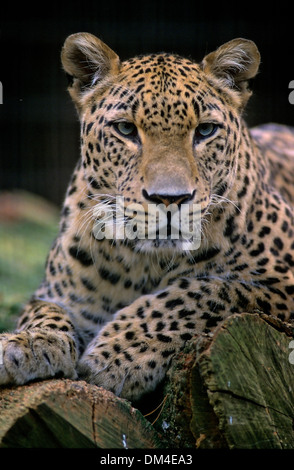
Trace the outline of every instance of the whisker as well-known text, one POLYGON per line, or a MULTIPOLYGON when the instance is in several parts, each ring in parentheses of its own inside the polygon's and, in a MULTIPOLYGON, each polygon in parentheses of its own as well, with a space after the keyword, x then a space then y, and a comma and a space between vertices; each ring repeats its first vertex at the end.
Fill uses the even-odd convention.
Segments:
POLYGON ((240 209, 236 202, 231 200, 228 198, 216 194, 212 194, 211 196, 211 200, 209 206, 212 205, 216 205, 225 203, 232 204, 240 213, 240 209))

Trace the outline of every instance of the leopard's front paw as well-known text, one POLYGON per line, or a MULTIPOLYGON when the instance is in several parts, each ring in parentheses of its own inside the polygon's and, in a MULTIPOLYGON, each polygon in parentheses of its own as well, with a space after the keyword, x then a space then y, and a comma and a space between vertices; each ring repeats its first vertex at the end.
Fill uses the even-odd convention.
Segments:
POLYGON ((123 398, 126 398, 132 401, 137 400, 144 394, 153 390, 163 378, 165 374, 168 363, 165 361, 156 359, 157 355, 156 351, 147 342, 137 342, 123 351, 117 342, 99 344, 95 347, 89 348, 85 353, 78 364, 77 370, 80 377, 88 382, 102 387, 123 398))
POLYGON ((76 378, 75 365, 75 354, 74 350, 71 346, 72 339, 65 334, 60 332, 56 333, 46 330, 28 330, 15 334, 4 334, 0 335, 0 385, 13 384, 23 384, 31 380, 40 378, 40 379, 52 377, 59 373, 69 378, 76 378))

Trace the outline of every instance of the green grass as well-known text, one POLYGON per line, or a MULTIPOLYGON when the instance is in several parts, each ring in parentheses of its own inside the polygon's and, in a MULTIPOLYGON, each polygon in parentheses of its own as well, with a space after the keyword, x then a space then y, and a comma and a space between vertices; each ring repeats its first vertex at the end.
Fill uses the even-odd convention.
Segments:
POLYGON ((28 300, 43 279, 45 262, 49 250, 57 233, 57 220, 51 218, 44 223, 26 219, 10 222, 0 223, 0 331, 6 331, 14 328, 16 319, 22 307, 28 300))

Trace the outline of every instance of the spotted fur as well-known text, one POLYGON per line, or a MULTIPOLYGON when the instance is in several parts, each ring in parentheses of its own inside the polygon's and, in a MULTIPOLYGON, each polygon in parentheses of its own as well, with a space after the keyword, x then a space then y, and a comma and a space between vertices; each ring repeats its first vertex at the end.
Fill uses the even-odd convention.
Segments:
POLYGON ((70 36, 63 47, 62 62, 69 79, 69 89, 81 121, 81 157, 70 181, 62 213, 59 234, 48 256, 45 278, 21 316, 17 332, 1 335, 4 363, 0 367, 0 383, 24 383, 32 379, 50 377, 60 374, 73 378, 80 377, 130 399, 136 399, 155 388, 164 376, 172 358, 191 338, 204 332, 209 333, 231 314, 246 311, 277 315, 285 321, 294 315, 294 239, 293 234, 294 130, 283 126, 267 125, 249 131, 242 118, 242 112, 250 95, 247 81, 256 75, 259 64, 259 53, 254 43, 244 39, 233 40, 206 56, 200 64, 176 55, 164 53, 141 56, 122 62, 110 48, 90 34, 81 33, 70 36), (93 235, 99 207, 112 207, 116 196, 123 196, 127 204, 141 204, 147 213, 148 204, 200 204, 202 220, 201 246, 195 251, 184 248, 185 240, 135 239, 100 240, 93 235), (209 132, 203 136, 202 128, 208 125, 209 132))

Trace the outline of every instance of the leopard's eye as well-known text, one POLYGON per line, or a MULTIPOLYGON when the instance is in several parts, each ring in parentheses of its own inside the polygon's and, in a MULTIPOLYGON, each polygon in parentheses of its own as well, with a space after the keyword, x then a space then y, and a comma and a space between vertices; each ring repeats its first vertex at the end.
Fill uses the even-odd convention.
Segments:
POLYGON ((199 138, 202 138, 209 137, 212 135, 213 135, 217 128, 217 125, 213 123, 201 123, 203 124, 199 124, 195 131, 195 136, 199 138))
POLYGON ((135 125, 131 122, 127 121, 118 121, 120 122, 115 122, 114 125, 117 131, 122 135, 126 137, 136 137, 137 135, 137 129, 135 125))

